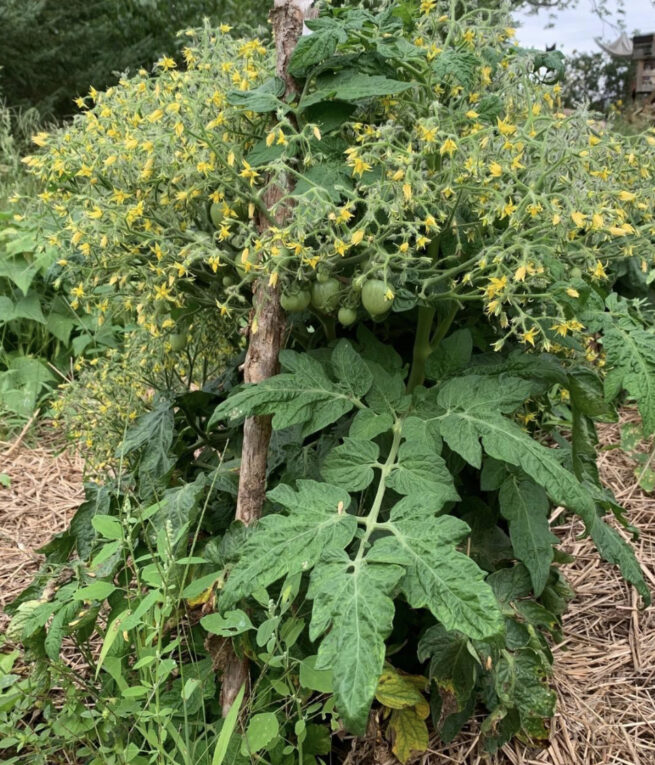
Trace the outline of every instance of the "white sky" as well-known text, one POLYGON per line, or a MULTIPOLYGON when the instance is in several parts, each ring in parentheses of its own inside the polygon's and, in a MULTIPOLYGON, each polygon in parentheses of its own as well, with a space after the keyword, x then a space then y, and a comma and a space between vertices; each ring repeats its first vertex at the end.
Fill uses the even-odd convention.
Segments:
MULTIPOLYGON (((579 0, 578 8, 561 12, 556 17, 554 29, 545 29, 550 20, 548 12, 541 12, 536 16, 516 14, 522 25, 517 30, 518 40, 522 45, 541 49, 556 42, 559 49, 568 54, 574 50, 591 52, 600 50, 594 41, 594 37, 601 37, 607 42, 615 40, 621 32, 607 23, 603 23, 590 9, 592 0, 579 0)), ((651 0, 625 0, 624 6, 626 11, 624 16, 626 32, 630 38, 635 31, 643 33, 655 32, 655 6, 651 0)), ((614 0, 610 0, 610 7, 617 5, 614 0)))

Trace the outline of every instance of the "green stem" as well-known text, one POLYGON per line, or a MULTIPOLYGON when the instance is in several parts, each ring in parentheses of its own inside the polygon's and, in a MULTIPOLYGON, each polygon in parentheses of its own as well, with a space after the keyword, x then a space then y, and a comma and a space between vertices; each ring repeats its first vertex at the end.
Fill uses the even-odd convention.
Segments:
POLYGON ((382 503, 386 489, 386 481, 394 466, 400 445, 402 426, 401 422, 397 421, 394 425, 392 446, 385 462, 381 469, 381 474, 377 490, 370 513, 366 519, 365 532, 361 540, 355 561, 357 563, 362 560, 369 538, 378 526, 377 522, 382 505, 382 503))
POLYGON ((425 367, 427 359, 430 354, 432 349, 430 343, 430 334, 436 310, 435 308, 420 307, 418 311, 417 327, 414 345, 412 365, 409 380, 407 384, 407 392, 411 393, 417 386, 422 384, 425 378, 425 367))
POLYGON ((456 302, 453 302, 450 307, 446 315, 439 324, 430 342, 430 353, 434 352, 437 348, 448 332, 457 313, 459 308, 456 302))
MULTIPOLYGON (((304 760, 303 753, 303 742, 298 737, 297 742, 298 758, 298 762, 302 764, 304 760)), ((298 719, 299 720, 303 719, 302 707, 300 699, 296 697, 296 703, 298 719)))

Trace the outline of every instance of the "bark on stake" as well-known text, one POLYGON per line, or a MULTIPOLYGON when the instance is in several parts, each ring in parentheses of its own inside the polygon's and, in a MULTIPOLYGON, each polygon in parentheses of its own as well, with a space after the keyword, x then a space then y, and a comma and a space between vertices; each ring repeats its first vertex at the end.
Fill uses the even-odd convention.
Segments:
MULTIPOLYGON (((251 331, 244 369, 244 382, 257 383, 278 373, 278 359, 284 327, 284 314, 279 303, 279 289, 268 285, 267 280, 263 277, 255 283, 253 290, 253 305, 257 322, 256 331, 251 331)), ((260 517, 265 495, 267 455, 271 433, 271 416, 249 417, 244 424, 242 454, 236 514, 236 518, 248 526, 260 517)), ((286 84, 286 97, 291 97, 297 93, 296 83, 288 72, 288 62, 302 32, 304 19, 312 15, 311 0, 276 0, 270 16, 276 45, 276 73, 286 84)), ((246 658, 240 658, 231 650, 226 659, 222 682, 221 697, 223 716, 227 714, 241 687, 248 677, 248 662, 246 658)), ((277 204, 292 190, 293 182, 286 176, 270 184, 263 197, 265 203, 277 225, 283 226, 292 214, 291 204, 277 204)), ((270 226, 269 222, 260 216, 257 222, 258 229, 263 233, 270 226)))

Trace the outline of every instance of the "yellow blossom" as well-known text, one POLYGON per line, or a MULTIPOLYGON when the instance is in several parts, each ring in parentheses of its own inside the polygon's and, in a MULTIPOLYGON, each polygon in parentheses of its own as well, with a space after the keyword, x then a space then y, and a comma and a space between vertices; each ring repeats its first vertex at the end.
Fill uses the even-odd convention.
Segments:
POLYGON ((601 261, 596 261, 594 268, 590 270, 593 278, 598 279, 606 279, 607 275, 604 266, 601 261))
POLYGON ((503 275, 502 277, 490 277, 489 282, 485 290, 485 294, 488 298, 492 298, 504 290, 507 285, 507 277, 503 275))
POLYGON ((50 134, 44 131, 41 131, 32 137, 32 142, 38 146, 43 147, 47 142, 50 134))
POLYGON ((520 335, 522 342, 529 343, 533 348, 535 345, 535 339, 538 334, 538 330, 536 327, 532 327, 532 328, 525 332, 520 335))
POLYGON ((517 130, 517 126, 505 120, 501 120, 500 118, 497 118, 497 127, 500 133, 505 136, 512 136, 517 130))
POLYGON ((520 282, 524 281, 528 271, 526 266, 522 265, 517 268, 514 274, 514 281, 520 282))
POLYGON ((578 211, 571 212, 571 218, 576 226, 579 228, 585 227, 586 215, 578 211))
POLYGON ((448 154, 451 158, 456 151, 458 147, 454 140, 448 137, 440 147, 440 153, 443 157, 443 155, 448 154))
POLYGON ((242 177, 248 180, 252 187, 259 176, 258 172, 252 168, 250 164, 244 160, 242 161, 244 168, 239 174, 241 178, 242 177))
POLYGON ((176 62, 172 58, 165 56, 157 62, 157 66, 158 66, 164 70, 169 70, 177 67, 176 62))

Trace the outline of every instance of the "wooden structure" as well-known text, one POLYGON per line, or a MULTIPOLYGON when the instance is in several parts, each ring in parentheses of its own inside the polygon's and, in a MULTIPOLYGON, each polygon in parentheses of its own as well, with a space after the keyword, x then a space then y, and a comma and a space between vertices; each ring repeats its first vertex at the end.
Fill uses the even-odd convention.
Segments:
POLYGON ((655 34, 650 34, 646 35, 638 35, 633 38, 633 52, 632 57, 636 62, 636 95, 649 95, 655 93, 655 34))

